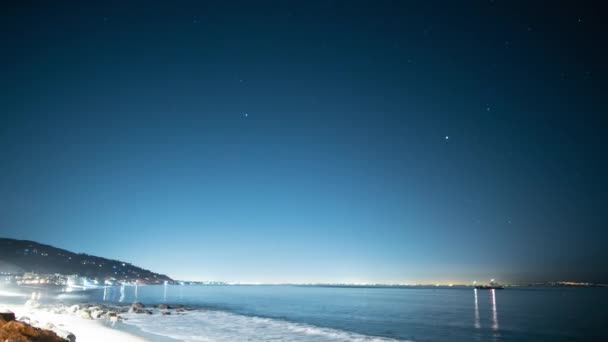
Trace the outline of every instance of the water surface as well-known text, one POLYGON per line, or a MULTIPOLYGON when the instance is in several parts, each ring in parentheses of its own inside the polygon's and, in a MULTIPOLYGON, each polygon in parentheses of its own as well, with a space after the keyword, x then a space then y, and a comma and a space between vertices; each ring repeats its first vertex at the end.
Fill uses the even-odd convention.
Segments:
POLYGON ((508 288, 504 290, 475 290, 471 288, 362 288, 295 286, 170 286, 113 287, 89 293, 91 300, 129 303, 137 300, 149 304, 168 303, 185 304, 198 309, 185 316, 162 316, 132 315, 127 322, 147 331, 189 341, 231 341, 235 339, 261 341, 397 341, 401 340, 430 341, 580 341, 604 339, 608 336, 604 326, 608 319, 606 309, 608 302, 608 288, 508 288))

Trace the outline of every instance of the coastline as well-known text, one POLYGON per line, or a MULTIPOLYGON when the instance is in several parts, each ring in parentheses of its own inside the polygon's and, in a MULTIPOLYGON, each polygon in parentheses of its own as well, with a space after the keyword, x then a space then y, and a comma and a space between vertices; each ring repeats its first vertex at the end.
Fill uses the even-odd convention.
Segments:
POLYGON ((33 327, 55 332, 59 336, 69 341, 75 337, 76 341, 95 342, 107 341, 126 342, 139 342, 143 341, 160 342, 174 342, 178 340, 144 331, 136 326, 124 323, 125 318, 123 314, 136 311, 144 315, 158 310, 151 309, 142 310, 144 304, 138 303, 115 306, 97 302, 79 303, 47 302, 43 303, 27 295, 22 290, 12 291, 0 291, 0 311, 9 311, 13 313, 16 321, 28 324, 33 327))
POLYGON ((0 302, 0 307, 7 309, 15 313, 18 321, 25 321, 33 326, 47 330, 57 331, 61 331, 72 334, 76 337, 76 341, 97 342, 107 341, 126 342, 132 342, 151 341, 125 329, 118 329, 107 324, 103 324, 105 320, 84 319, 74 314, 64 313, 58 313, 39 308, 29 307, 24 304, 19 305, 0 302))

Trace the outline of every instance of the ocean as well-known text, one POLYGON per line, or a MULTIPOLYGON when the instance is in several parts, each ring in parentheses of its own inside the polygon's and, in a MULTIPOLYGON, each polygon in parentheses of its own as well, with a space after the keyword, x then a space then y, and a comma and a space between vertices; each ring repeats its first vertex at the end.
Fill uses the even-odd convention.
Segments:
POLYGON ((408 288, 317 287, 313 286, 194 286, 168 285, 168 286, 111 287, 86 292, 90 301, 128 304, 135 301, 151 304, 184 304, 194 309, 186 314, 165 316, 140 314, 128 314, 125 324, 149 334, 168 337, 182 341, 321 341, 533 341, 584 341, 607 340, 608 305, 608 288, 565 288, 513 287, 502 290, 475 290, 471 288, 414 287, 408 288))

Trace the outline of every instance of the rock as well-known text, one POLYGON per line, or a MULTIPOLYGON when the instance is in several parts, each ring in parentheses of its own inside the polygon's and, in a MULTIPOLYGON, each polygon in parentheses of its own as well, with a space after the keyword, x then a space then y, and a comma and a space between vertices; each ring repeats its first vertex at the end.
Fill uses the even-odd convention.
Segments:
POLYGON ((55 329, 55 325, 49 322, 45 324, 40 328, 47 330, 51 330, 55 329))
POLYGON ((131 307, 128 311, 128 313, 145 313, 145 310, 141 308, 135 308, 131 307))
POLYGON ((157 307, 162 310, 166 310, 170 309, 170 306, 166 304, 161 304, 157 307))
POLYGON ((91 316, 94 320, 95 319, 101 318, 101 317, 105 312, 102 310, 96 310, 91 312, 91 316))
POLYGON ((7 322, 14 321, 15 319, 15 314, 11 311, 7 309, 0 309, 0 319, 5 321, 7 322))
POLYGON ((134 302, 131 306, 132 308, 141 309, 145 308, 145 305, 143 303, 139 302, 134 302))
MULTIPOLYGON (((25 341, 20 339, 18 340, 13 338, 9 338, 4 341, 5 342, 22 342, 25 341)), ((2 338, 2 336, 0 333, 0 338, 2 338)))
POLYGON ((28 324, 17 321, 10 321, 10 322, 3 324, 0 330, 0 341, 29 342, 29 341, 46 342, 64 342, 66 341, 53 332, 52 331, 35 328, 28 324))
POLYGON ((91 315, 88 311, 84 310, 80 310, 79 312, 78 310, 78 314, 81 318, 86 319, 92 319, 91 315))
POLYGON ((73 305, 71 306, 66 310, 70 313, 76 313, 79 309, 80 311, 80 306, 78 305, 73 305))
POLYGON ((152 315, 153 313, 153 311, 151 310, 145 310, 145 311, 148 315, 152 315))
POLYGON ((106 315, 109 317, 114 317, 118 315, 117 313, 113 311, 109 311, 106 315))
POLYGON ((134 302, 128 310, 129 313, 141 313, 146 312, 142 310, 144 310, 145 306, 143 303, 139 302, 134 302))
POLYGON ((54 329, 53 332, 59 337, 63 339, 71 342, 75 342, 76 340, 76 336, 72 333, 71 332, 59 329, 54 329))
POLYGON ((22 316, 17 319, 17 320, 25 323, 30 324, 31 320, 29 317, 25 316, 22 316))
POLYGON ((21 340, 18 338, 27 337, 32 337, 37 335, 37 330, 40 330, 29 325, 25 323, 16 321, 12 321, 3 325, 2 329, 6 332, 13 335, 12 338, 15 338, 17 340, 21 340))
POLYGON ((161 315, 171 315, 171 312, 167 311, 165 311, 161 313, 163 314, 161 315))
POLYGON ((89 309, 87 310, 91 312, 103 309, 99 306, 92 306, 88 308, 89 309))

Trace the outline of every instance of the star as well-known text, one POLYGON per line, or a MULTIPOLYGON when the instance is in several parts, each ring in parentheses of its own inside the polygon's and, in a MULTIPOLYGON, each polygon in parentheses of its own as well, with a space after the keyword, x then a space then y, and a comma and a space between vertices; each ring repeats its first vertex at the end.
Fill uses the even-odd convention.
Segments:
POLYGON ((449 141, 449 137, 447 134, 445 137, 446 142, 448 139, 449 141))
POLYGON ((248 117, 248 113, 244 113, 244 116, 247 117, 248 117))

